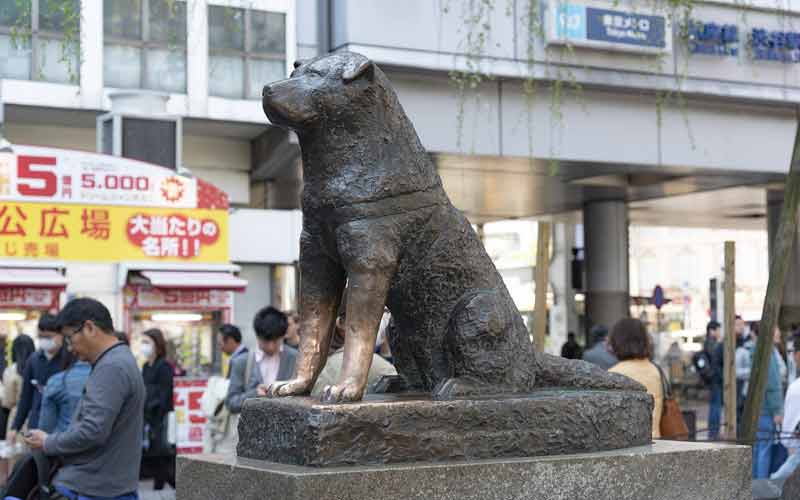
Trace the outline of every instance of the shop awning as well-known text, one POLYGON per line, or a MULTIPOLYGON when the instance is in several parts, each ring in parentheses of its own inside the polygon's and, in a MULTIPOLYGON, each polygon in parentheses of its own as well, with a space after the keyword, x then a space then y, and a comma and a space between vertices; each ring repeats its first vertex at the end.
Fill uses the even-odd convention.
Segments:
POLYGON ((0 267, 0 287, 18 287, 41 288, 49 288, 62 289, 66 288, 67 280, 58 270, 54 269, 0 267))
POLYGON ((244 291, 247 285, 247 281, 227 272, 160 271, 141 271, 141 276, 147 279, 152 287, 159 288, 200 289, 209 289, 239 291, 244 291))

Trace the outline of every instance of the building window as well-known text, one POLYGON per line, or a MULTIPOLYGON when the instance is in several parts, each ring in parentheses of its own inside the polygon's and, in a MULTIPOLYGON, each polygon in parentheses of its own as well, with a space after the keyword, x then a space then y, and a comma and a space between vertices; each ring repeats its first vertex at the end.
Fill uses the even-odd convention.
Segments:
POLYGON ((286 15, 279 13, 210 5, 208 12, 209 34, 209 94, 215 96, 240 99, 260 99, 263 85, 286 77, 286 15))
POLYGON ((49 0, 0 0, 0 76, 13 79, 38 80, 60 83, 77 83, 79 79, 80 53, 80 0, 63 0, 56 2, 49 0))
POLYGON ((104 22, 104 48, 103 69, 105 86, 119 88, 139 88, 185 94, 187 77, 186 70, 187 11, 185 1, 173 0, 104 0, 103 10, 104 22))

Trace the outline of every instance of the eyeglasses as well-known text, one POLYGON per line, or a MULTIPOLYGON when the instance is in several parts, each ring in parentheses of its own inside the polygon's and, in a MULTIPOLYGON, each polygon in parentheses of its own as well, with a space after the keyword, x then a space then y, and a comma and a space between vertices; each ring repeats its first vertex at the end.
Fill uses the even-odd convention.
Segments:
POLYGON ((66 333, 63 334, 65 343, 66 343, 67 347, 71 347, 72 345, 72 337, 79 334, 83 329, 85 326, 86 322, 85 321, 81 323, 79 327, 68 334, 66 333))

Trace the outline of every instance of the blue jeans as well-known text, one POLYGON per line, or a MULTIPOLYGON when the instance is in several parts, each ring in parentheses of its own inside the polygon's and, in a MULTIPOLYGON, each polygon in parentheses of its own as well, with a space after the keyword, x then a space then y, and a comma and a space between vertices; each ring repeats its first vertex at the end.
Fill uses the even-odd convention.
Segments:
POLYGON ((788 459, 784 463, 777 471, 770 476, 770 479, 774 480, 781 479, 785 479, 789 477, 800 465, 800 450, 796 450, 794 454, 790 455, 788 459))
POLYGON ((752 464, 752 469, 753 479, 767 479, 769 476, 769 471, 771 464, 771 446, 774 438, 775 426, 772 416, 762 414, 759 418, 758 425, 758 430, 756 434, 756 441, 753 445, 752 451, 753 455, 752 464))
POLYGON ((722 386, 712 385, 710 392, 709 413, 708 419, 709 433, 709 440, 716 440, 719 438, 722 404, 722 386))
POLYGON ((68 489, 58 485, 54 485, 57 491, 71 500, 138 500, 138 493, 134 492, 114 497, 101 497, 80 495, 68 489))

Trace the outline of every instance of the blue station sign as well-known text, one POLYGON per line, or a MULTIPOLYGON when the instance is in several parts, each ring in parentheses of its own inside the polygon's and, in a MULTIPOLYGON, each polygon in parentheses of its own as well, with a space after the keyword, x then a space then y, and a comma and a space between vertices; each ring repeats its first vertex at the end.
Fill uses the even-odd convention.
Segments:
POLYGON ((740 39, 738 26, 731 24, 718 24, 714 22, 707 22, 692 20, 688 25, 688 47, 691 54, 699 54, 719 56, 726 56, 737 57, 739 54, 739 46, 740 39))
POLYGON ((548 44, 567 44, 630 52, 662 53, 671 51, 671 32, 667 17, 659 15, 595 7, 579 3, 560 1, 550 1, 551 20, 548 31, 548 44))
POLYGON ((800 63, 800 33, 775 30, 770 30, 759 28, 753 28, 749 35, 749 43, 753 59, 758 60, 774 61, 785 63, 800 63))

